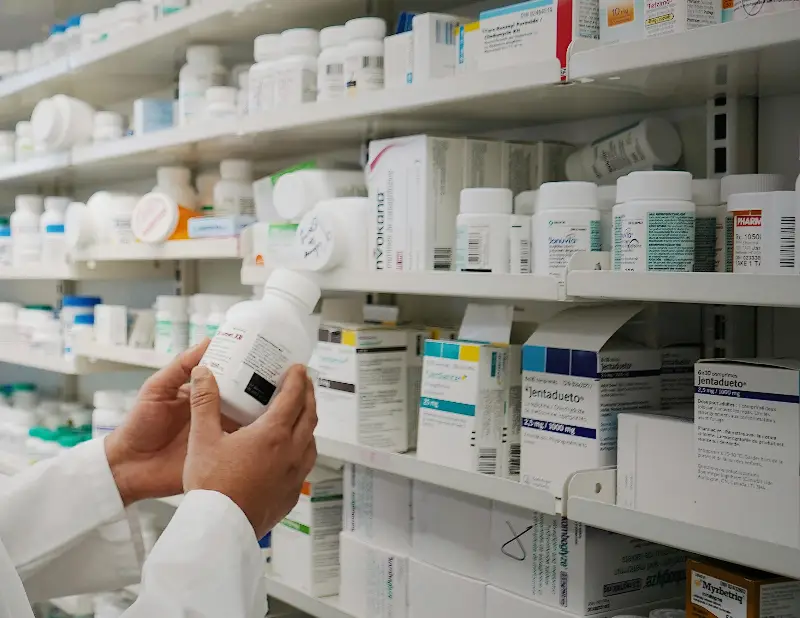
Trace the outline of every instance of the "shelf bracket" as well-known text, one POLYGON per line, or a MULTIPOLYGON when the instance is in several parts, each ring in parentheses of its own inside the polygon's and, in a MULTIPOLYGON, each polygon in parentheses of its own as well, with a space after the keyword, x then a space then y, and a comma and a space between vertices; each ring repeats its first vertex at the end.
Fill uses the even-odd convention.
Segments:
POLYGON ((575 496, 609 504, 616 504, 616 466, 596 469, 581 471, 572 474, 565 484, 564 496, 561 501, 560 510, 562 516, 568 516, 567 509, 568 499, 575 496))

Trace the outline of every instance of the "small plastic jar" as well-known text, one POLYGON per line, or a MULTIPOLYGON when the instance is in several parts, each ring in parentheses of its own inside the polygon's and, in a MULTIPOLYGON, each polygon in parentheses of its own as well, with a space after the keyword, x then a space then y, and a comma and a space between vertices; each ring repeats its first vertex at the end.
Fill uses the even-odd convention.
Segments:
POLYGON ((158 296, 156 303, 155 351, 160 353, 169 354, 176 354, 188 348, 189 333, 188 296, 158 296))
POLYGON ((510 218, 513 208, 513 193, 508 189, 486 188, 462 189, 460 196, 460 212, 456 221, 456 270, 463 272, 492 273, 508 273, 510 261, 509 252, 510 218))
POLYGON ((121 139, 124 135, 124 119, 122 115, 118 113, 105 111, 95 112, 93 123, 93 138, 94 142, 111 141, 121 139))
POLYGON ((695 232, 695 261, 694 268, 695 272, 714 272, 715 268, 716 238, 716 228, 718 219, 725 214, 725 207, 721 204, 720 189, 721 184, 720 179, 693 179, 692 184, 692 199, 696 207, 695 232))
POLYGON ((206 337, 206 326, 208 317, 211 311, 211 304, 214 296, 210 294, 194 294, 189 301, 190 310, 189 327, 189 346, 199 345, 206 337))
POLYGON ((15 199, 15 211, 10 217, 13 257, 12 259, 14 266, 22 266, 32 263, 38 263, 41 258, 41 251, 40 218, 43 211, 43 197, 35 195, 18 195, 15 199))
POLYGON ((35 154, 35 144, 33 136, 33 130, 30 121, 21 121, 16 124, 15 131, 16 135, 15 146, 15 159, 17 162, 26 161, 32 158, 35 154))
POLYGON ((101 19, 98 13, 86 13, 81 16, 80 25, 81 45, 84 49, 88 48, 102 40, 101 19))
POLYGON ((730 196, 726 207, 733 219, 734 246, 733 251, 733 273, 780 274, 793 274, 798 271, 796 251, 797 216, 797 200, 796 193, 792 191, 774 191, 759 193, 738 193, 730 196))
POLYGON ((214 188, 214 214, 223 216, 236 215, 255 216, 252 162, 245 160, 232 160, 223 160, 220 165, 221 179, 214 188))
POLYGON ((65 264, 67 257, 67 246, 65 238, 65 212, 71 201, 71 197, 47 196, 44 201, 44 212, 40 218, 41 248, 41 261, 46 264, 65 264))
POLYGON ((213 170, 203 172, 197 175, 196 184, 199 199, 198 204, 198 209, 204 215, 213 215, 215 210, 214 195, 214 188, 221 179, 221 174, 217 171, 213 170))
POLYGON ((94 330, 95 318, 93 314, 85 314, 83 315, 77 315, 71 328, 67 331, 65 331, 64 350, 65 357, 69 359, 75 357, 74 350, 75 342, 88 340, 91 341, 94 337, 94 330))
POLYGON ((109 305, 101 304, 94 307, 94 330, 93 334, 96 342, 103 345, 119 345, 123 346, 127 344, 128 320, 126 307, 119 305, 109 305))
POLYGON ((120 391, 95 391, 93 398, 94 410, 92 414, 92 439, 101 438, 111 433, 120 426, 124 422, 126 415, 124 404, 124 394, 120 391))
POLYGON ((37 385, 30 383, 23 383, 21 382, 12 384, 11 402, 14 408, 25 410, 34 411, 38 403, 37 385))
POLYGON ((56 95, 50 98, 41 100, 34 109, 31 116, 31 122, 35 143, 44 147, 51 152, 66 150, 75 146, 92 140, 95 110, 86 102, 64 95, 56 95))
POLYGON ((236 96, 236 107, 238 116, 242 117, 248 115, 249 111, 248 107, 249 103, 249 83, 250 75, 249 70, 241 72, 238 76, 237 81, 238 88, 236 96))
POLYGON ((303 217, 297 228, 296 235, 301 269, 320 272, 339 267, 351 270, 367 270, 367 227, 370 201, 366 198, 352 197, 319 201, 314 208, 303 217))
POLYGON ((252 115, 272 109, 275 105, 275 98, 279 65, 279 61, 282 56, 281 34, 266 34, 255 38, 254 45, 254 56, 256 63, 251 68, 249 74, 249 92, 248 113, 252 115))
POLYGON ((17 340, 18 333, 17 328, 17 315, 20 308, 18 304, 9 302, 0 302, 0 337, 0 341, 7 342, 13 342, 17 340))
POLYGON ((236 88, 227 86, 214 86, 206 89, 206 113, 209 118, 235 118, 237 115, 237 96, 238 92, 236 88))
POLYGON ((133 195, 112 193, 108 202, 107 216, 109 232, 108 239, 110 244, 121 245, 131 244, 135 242, 135 237, 133 233, 131 223, 133 212, 141 197, 133 195))
POLYGON ((613 219, 612 212, 617 200, 617 185, 608 185, 598 186, 597 194, 598 196, 598 208, 600 212, 600 240, 601 250, 610 252, 613 251, 613 219))
POLYGON ((386 23, 384 19, 373 17, 364 17, 347 21, 345 25, 348 41, 345 54, 345 82, 348 95, 355 95, 361 92, 379 90, 384 89, 384 39, 386 35, 386 23))
POLYGON ((321 30, 319 36, 321 52, 318 58, 317 77, 317 100, 323 100, 338 99, 344 96, 346 89, 344 73, 344 67, 348 35, 345 26, 331 26, 321 30))
POLYGON ((67 356, 72 354, 73 329, 77 316, 94 316, 94 308, 102 302, 99 297, 81 296, 64 296, 63 301, 60 318, 62 327, 64 332, 64 351, 67 356))
POLYGON ((614 226, 614 270, 633 272, 656 271, 691 272, 694 268, 695 219, 696 209, 692 199, 692 178, 690 173, 675 171, 641 171, 632 173, 618 183, 618 204, 613 208, 614 226))
POLYGON ((198 198, 196 191, 191 187, 191 172, 187 167, 173 166, 161 167, 157 169, 157 184, 153 191, 164 193, 170 196, 180 205, 185 208, 192 210, 197 210, 198 198))
POLYGON ((16 133, 13 131, 0 131, 0 165, 13 163, 15 161, 16 137, 16 133))
POLYGON ((284 31, 281 35, 281 58, 277 63, 277 76, 275 98, 275 107, 286 107, 302 103, 315 101, 317 96, 317 59, 319 52, 319 33, 315 30, 307 28, 297 28, 284 31))

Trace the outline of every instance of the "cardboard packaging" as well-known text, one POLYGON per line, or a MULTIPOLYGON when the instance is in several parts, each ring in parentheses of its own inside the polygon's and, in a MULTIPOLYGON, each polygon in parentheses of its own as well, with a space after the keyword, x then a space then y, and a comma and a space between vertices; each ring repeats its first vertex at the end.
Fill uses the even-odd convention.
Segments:
POLYGON ((385 49, 384 56, 385 66, 384 70, 385 88, 389 89, 403 87, 413 83, 413 33, 409 31, 388 36, 384 40, 385 49))
POLYGON ((508 356, 508 348, 460 342, 443 342, 428 340, 425 344, 425 354, 421 392, 419 429, 417 453, 420 460, 494 476, 500 475, 503 467, 497 462, 502 446, 502 437, 504 421, 508 356))
POLYGON ((521 192, 538 189, 542 183, 566 180, 565 173, 565 159, 576 149, 572 145, 556 142, 521 143, 505 142, 502 145, 502 170, 501 187, 508 188, 517 196, 521 192))
POLYGON ((478 71, 480 59, 483 49, 483 45, 479 21, 476 21, 460 25, 457 31, 457 53, 456 74, 463 73, 469 73, 478 71))
POLYGON ((390 329, 363 324, 328 324, 320 326, 317 348, 314 357, 314 364, 318 374, 315 387, 318 418, 317 435, 352 443, 403 453, 408 449, 407 390, 407 332, 396 329, 390 329))
POLYGON ((487 580, 489 565, 489 539, 491 515, 491 500, 414 481, 412 504, 412 558, 480 580, 487 580))
POLYGON ((696 522, 695 490, 696 466, 694 459, 694 425, 691 419, 655 414, 639 414, 625 413, 618 416, 617 485, 617 506, 679 521, 696 522))
POLYGON ((339 596, 339 602, 342 609, 358 618, 403 618, 407 617, 408 573, 408 557, 364 542, 353 535, 343 532, 340 537, 341 559, 341 586, 339 596))
POLYGON ((685 552, 648 542, 586 526, 559 516, 548 515, 495 502, 492 508, 490 542, 489 583, 544 605, 563 609, 572 615, 587 616, 607 612, 619 612, 631 606, 662 601, 682 595, 685 584, 685 552))
POLYGON ((498 141, 471 139, 465 137, 464 160, 464 188, 470 188, 501 187, 505 174, 503 166, 503 158, 504 144, 498 141))
POLYGON ((361 541, 408 555, 411 550, 411 523, 412 481, 406 478, 358 465, 347 463, 344 468, 344 515, 343 530, 361 541))
POLYGON ((459 210, 460 191, 464 188, 463 168, 465 140, 418 135, 406 137, 372 141, 369 145, 368 186, 372 210, 369 225, 369 241, 370 269, 399 271, 418 270, 453 270, 456 220, 459 210))
POLYGON ((663 410, 692 407, 694 399, 694 365, 702 357, 702 350, 700 345, 676 345, 661 348, 661 406, 663 410))
POLYGON ((408 611, 408 618, 485 618, 486 596, 486 583, 450 572, 411 558, 409 562, 408 611))
POLYGON ((698 523, 711 528, 792 547, 800 547, 800 397, 800 362, 791 360, 720 360, 701 360, 695 366, 695 456, 698 523))
POLYGON ((700 27, 721 23, 723 2, 707 2, 703 0, 670 0, 659 2, 642 2, 611 0, 599 0, 600 26, 599 32, 600 40, 603 44, 608 44, 654 38, 684 32, 700 27))
POLYGON ((339 536, 342 525, 342 473, 317 466, 312 471, 304 482, 299 500, 293 509, 272 531, 272 562, 274 571, 288 584, 312 596, 325 596, 338 594, 340 579, 339 556, 339 536))
POLYGON ((658 410, 660 403, 660 355, 658 350, 611 338, 641 307, 635 304, 567 309, 540 325, 523 347, 523 380, 521 482, 562 496, 566 480, 576 471, 616 464, 617 436, 617 416, 618 412, 658 410))
POLYGON ((422 83, 434 79, 450 77, 455 74, 457 59, 456 37, 459 25, 470 21, 453 15, 431 13, 414 15, 412 25, 414 65, 414 79, 416 83, 422 83))
POLYGON ((522 345, 508 345, 508 365, 506 385, 506 403, 504 419, 503 437, 500 460, 501 470, 500 476, 512 480, 519 481, 521 457, 521 416, 522 394, 522 345))
POLYGON ((691 560, 687 561, 687 591, 686 612, 687 618, 714 618, 721 615, 730 618, 776 618, 800 615, 800 581, 783 578, 755 570, 711 560, 691 560))

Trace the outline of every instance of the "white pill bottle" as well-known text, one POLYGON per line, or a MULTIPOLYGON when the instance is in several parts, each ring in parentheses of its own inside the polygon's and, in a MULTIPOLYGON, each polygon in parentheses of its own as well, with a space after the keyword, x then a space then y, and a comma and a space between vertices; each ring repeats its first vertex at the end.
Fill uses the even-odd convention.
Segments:
POLYGON ((277 390, 286 371, 294 364, 307 364, 311 357, 314 345, 309 329, 308 316, 312 313, 320 295, 320 288, 309 279, 295 272, 277 268, 266 282, 263 299, 259 301, 245 301, 234 306, 228 311, 225 321, 212 340, 200 363, 210 369, 216 378, 222 401, 222 413, 242 425, 250 424, 259 418, 277 390))
POLYGON ((759 193, 738 193, 730 196, 727 208, 733 219, 734 244, 733 249, 733 273, 774 274, 795 274, 797 270, 796 248, 797 208, 796 195, 794 191, 774 191, 759 193))
POLYGON ((510 259, 509 250, 513 194, 509 189, 495 188, 471 188, 462 190, 460 196, 460 212, 456 221, 456 269, 461 272, 475 272, 507 274, 509 270, 510 259))
POLYGON ((347 21, 345 25, 348 41, 345 54, 345 84, 348 95, 354 95, 368 91, 384 89, 384 58, 385 54, 384 39, 386 35, 386 23, 383 19, 374 17, 364 17, 347 21))

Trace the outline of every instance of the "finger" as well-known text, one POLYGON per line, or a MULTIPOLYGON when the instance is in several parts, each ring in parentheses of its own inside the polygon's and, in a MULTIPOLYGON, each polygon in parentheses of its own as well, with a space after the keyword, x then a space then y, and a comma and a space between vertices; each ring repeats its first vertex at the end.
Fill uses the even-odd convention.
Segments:
POLYGON ((301 462, 303 477, 304 478, 308 475, 316 463, 317 457, 317 451, 315 439, 312 439, 304 452, 301 462))
POLYGON ((295 365, 289 369, 284 378, 278 394, 261 417, 252 424, 273 426, 276 424, 285 426, 291 432, 302 411, 308 386, 305 367, 301 365, 295 365))
POLYGON ((301 451, 313 437, 313 433, 317 423, 316 401, 313 388, 309 387, 306 391, 306 395, 303 409, 293 430, 293 443, 296 451, 301 451))
POLYGON ((191 422, 189 438, 190 449, 193 445, 201 446, 213 444, 221 438, 222 434, 220 400, 218 386, 212 373, 206 366, 198 366, 191 371, 191 422))
POLYGON ((149 378, 145 383, 142 389, 142 393, 146 393, 152 389, 172 391, 176 391, 183 385, 189 381, 193 368, 198 365, 211 341, 206 338, 203 342, 181 353, 166 366, 149 378))

